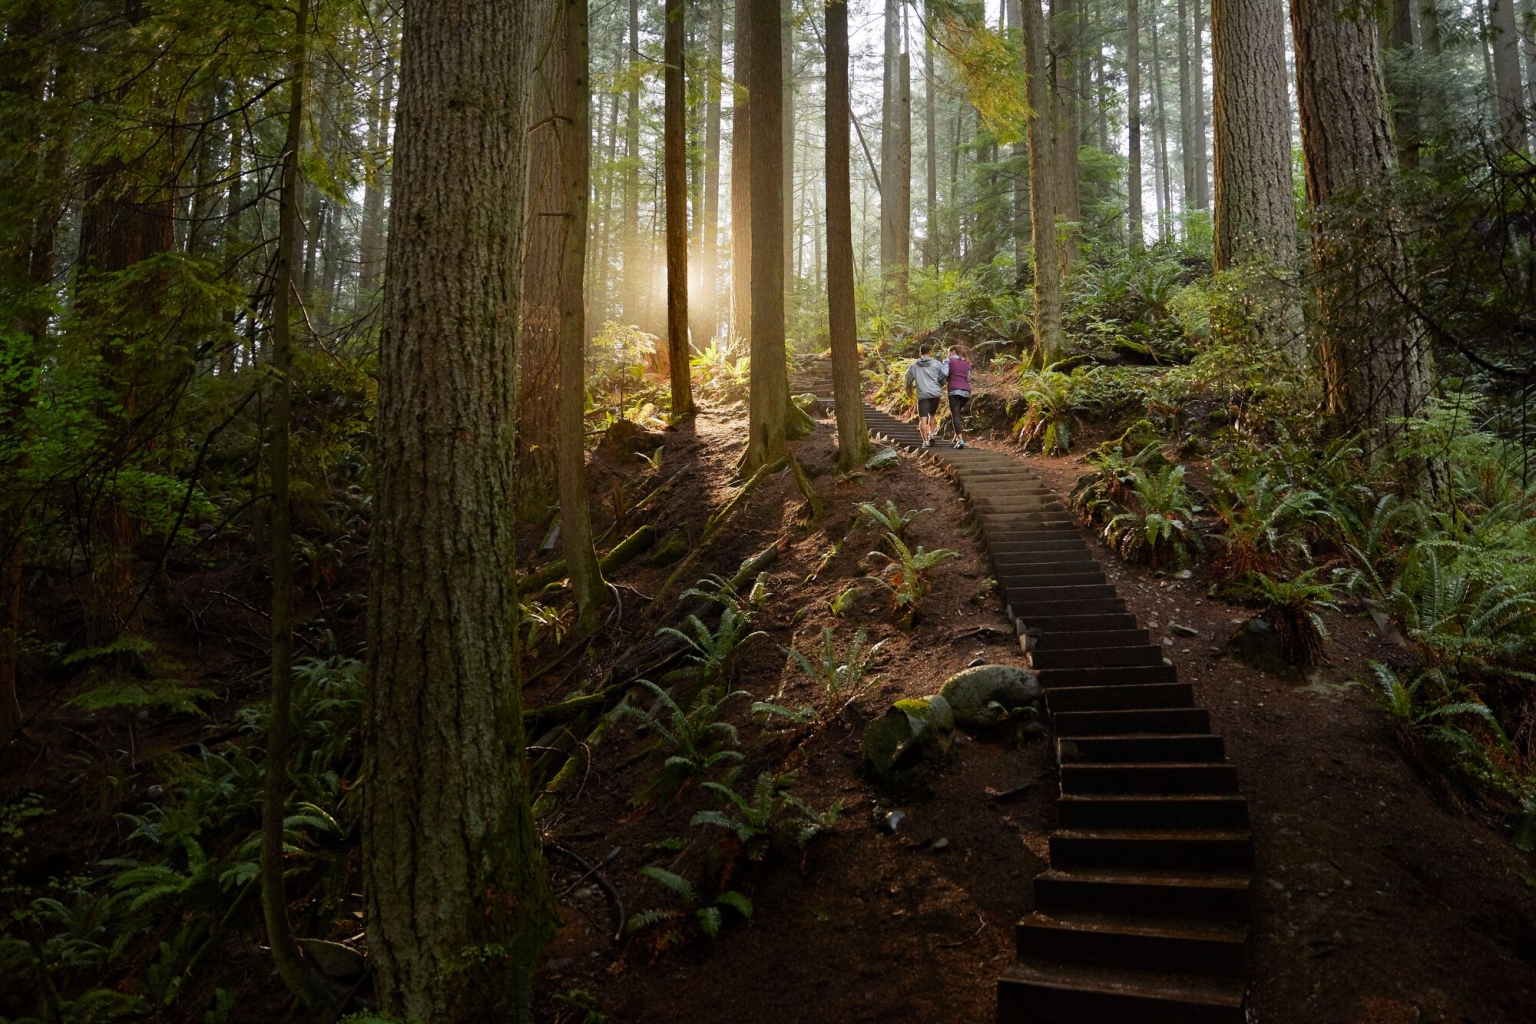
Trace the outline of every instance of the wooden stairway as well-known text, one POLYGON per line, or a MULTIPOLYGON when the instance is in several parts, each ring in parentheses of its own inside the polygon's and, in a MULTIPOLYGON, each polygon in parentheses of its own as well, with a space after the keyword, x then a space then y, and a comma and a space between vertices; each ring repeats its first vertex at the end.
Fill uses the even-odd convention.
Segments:
MULTIPOLYGON (((1244 959, 1253 859, 1247 804, 1207 713, 1108 583, 1068 511, 1026 466, 1005 454, 972 448, 956 451, 949 440, 926 451, 953 476, 975 511, 1011 619, 1042 684, 1060 766, 1059 825, 1049 838, 1050 867, 1034 881, 1034 910, 1015 926, 1019 964, 998 981, 998 1022, 1128 1024, 1241 1024, 1245 1019, 1244 959)), ((915 451, 920 444, 916 426, 866 406, 871 433, 915 451)))

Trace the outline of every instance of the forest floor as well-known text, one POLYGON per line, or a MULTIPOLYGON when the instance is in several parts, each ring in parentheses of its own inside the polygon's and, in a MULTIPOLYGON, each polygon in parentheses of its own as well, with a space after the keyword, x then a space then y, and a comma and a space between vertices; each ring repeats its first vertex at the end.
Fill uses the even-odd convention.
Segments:
MULTIPOLYGON (((1049 742, 964 740, 930 799, 903 804, 895 834, 880 827, 890 809, 861 776, 860 734, 894 699, 934 694, 947 676, 977 660, 1018 662, 1020 652, 955 488, 938 472, 907 456, 896 467, 843 482, 833 468, 833 430, 824 423, 796 451, 828 511, 807 524, 800 493, 788 472, 764 482, 689 575, 726 574, 771 543, 781 548, 753 627, 767 632, 738 655, 732 684, 759 699, 799 707, 818 694, 780 647, 810 648, 828 624, 844 642, 854 627, 869 630, 882 680, 817 730, 762 724, 738 698, 725 717, 740 728, 744 780, 768 770, 797 772, 796 795, 819 809, 841 799, 841 819, 804 851, 746 864, 730 884, 752 898, 750 921, 729 920, 720 935, 663 947, 660 929, 614 942, 618 911, 601 886, 560 858, 551 861, 564 924, 539 965, 538 1019, 591 1024, 582 1002, 611 1022, 970 1022, 994 1019, 996 978, 1013 962, 1012 923, 1029 910, 1031 877, 1043 868, 1057 782, 1049 742), (854 502, 892 498, 901 508, 933 508, 910 527, 911 543, 960 553, 932 570, 933 586, 910 630, 897 627, 884 600, 865 601, 844 619, 831 616, 829 602, 859 577, 874 536, 855 524, 854 502), (848 538, 841 552, 811 581, 832 543, 848 538)), ((1344 687, 1373 661, 1405 658, 1364 619, 1334 613, 1328 663, 1308 680, 1280 679, 1227 657, 1226 637, 1252 610, 1208 596, 1208 578, 1181 579, 1123 564, 1099 546, 1106 572, 1211 710, 1252 804, 1258 868, 1249 962, 1254 1022, 1528 1021, 1536 1008, 1536 869, 1502 834, 1407 759, 1369 695, 1344 687), (1169 632, 1175 622, 1199 632, 1191 639, 1169 632)), ((262 695, 264 577, 235 558, 222 567, 184 575, 156 603, 177 610, 154 623, 154 640, 217 696, 204 720, 95 717, 64 707, 68 685, 32 678, 22 696, 31 717, 25 757, 7 754, 3 798, 37 790, 59 812, 28 833, 27 877, 63 877, 116 854, 128 829, 115 813, 140 806, 166 753, 236 735, 235 712, 262 695)), ((652 863, 692 876, 701 865, 654 854, 657 842, 689 834, 692 815, 715 804, 707 792, 688 786, 666 808, 637 797, 660 761, 649 740, 624 723, 595 748, 581 787, 543 824, 550 840, 598 865, 629 913, 670 906, 668 894, 638 870, 652 863)), ((745 425, 742 409, 706 410, 693 424, 663 432, 659 461, 600 447, 591 466, 598 529, 616 482, 641 495, 675 477, 671 490, 633 519, 700 537, 707 514, 727 499, 745 425)), ((649 600, 673 570, 640 557, 617 576, 624 604, 593 641, 529 683, 527 706, 555 703, 665 621, 675 621, 677 594, 649 600)), ((199 988, 232 987, 240 997, 231 1021, 280 1020, 288 1001, 265 961, 256 919, 226 942, 199 988)), ((346 652, 361 645, 365 555, 359 547, 315 580, 302 611, 346 652)), ((39 599, 35 617, 65 637, 78 602, 63 584, 39 599)), ((1083 470, 1079 457, 1021 456, 1063 495, 1083 470)), ((143 963, 113 966, 111 984, 126 984, 143 963)), ((349 940, 358 929, 348 922, 327 934, 349 940)))

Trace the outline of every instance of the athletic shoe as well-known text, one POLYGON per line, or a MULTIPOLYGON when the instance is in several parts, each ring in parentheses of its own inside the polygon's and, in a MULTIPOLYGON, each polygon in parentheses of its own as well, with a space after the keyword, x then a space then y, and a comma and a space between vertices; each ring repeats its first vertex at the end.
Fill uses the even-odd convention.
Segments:
POLYGON ((924 439, 922 443, 922 447, 926 449, 933 446, 932 437, 924 439))
POLYGON ((964 449, 966 446, 963 438, 957 438, 954 444, 954 448, 959 449, 964 449))

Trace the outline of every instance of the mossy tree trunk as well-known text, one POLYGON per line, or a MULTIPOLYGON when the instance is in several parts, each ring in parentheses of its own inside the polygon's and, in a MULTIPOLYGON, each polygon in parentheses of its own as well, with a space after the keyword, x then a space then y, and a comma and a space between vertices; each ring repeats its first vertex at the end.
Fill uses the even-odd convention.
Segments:
POLYGON ((524 4, 421 0, 404 7, 394 185, 380 351, 375 512, 371 542, 364 770, 368 785, 364 810, 362 869, 368 942, 382 1012, 427 1024, 528 1016, 533 957, 554 932, 556 914, 532 819, 515 651, 517 623, 512 522, 519 296, 530 12, 524 4))
POLYGON ((686 103, 684 73, 684 5, 682 0, 666 0, 664 44, 664 172, 667 293, 667 344, 671 391, 671 416, 674 422, 694 416, 690 376, 688 328, 688 208, 686 103))
POLYGON ((1061 272, 1056 224, 1058 163, 1055 159, 1051 123, 1052 106, 1046 36, 1041 0, 1024 0, 1022 14, 1023 42, 1029 112, 1027 120, 1033 253, 1036 340, 1040 359, 1047 365, 1063 356, 1066 347, 1062 319, 1061 272))

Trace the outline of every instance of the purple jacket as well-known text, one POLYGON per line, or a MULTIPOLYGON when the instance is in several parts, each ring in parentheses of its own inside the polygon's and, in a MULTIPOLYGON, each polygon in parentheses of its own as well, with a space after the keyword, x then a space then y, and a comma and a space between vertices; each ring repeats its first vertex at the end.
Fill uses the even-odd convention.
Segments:
POLYGON ((968 394, 970 390, 969 377, 970 363, 962 357, 952 356, 946 360, 948 368, 948 389, 950 393, 962 392, 968 394))

